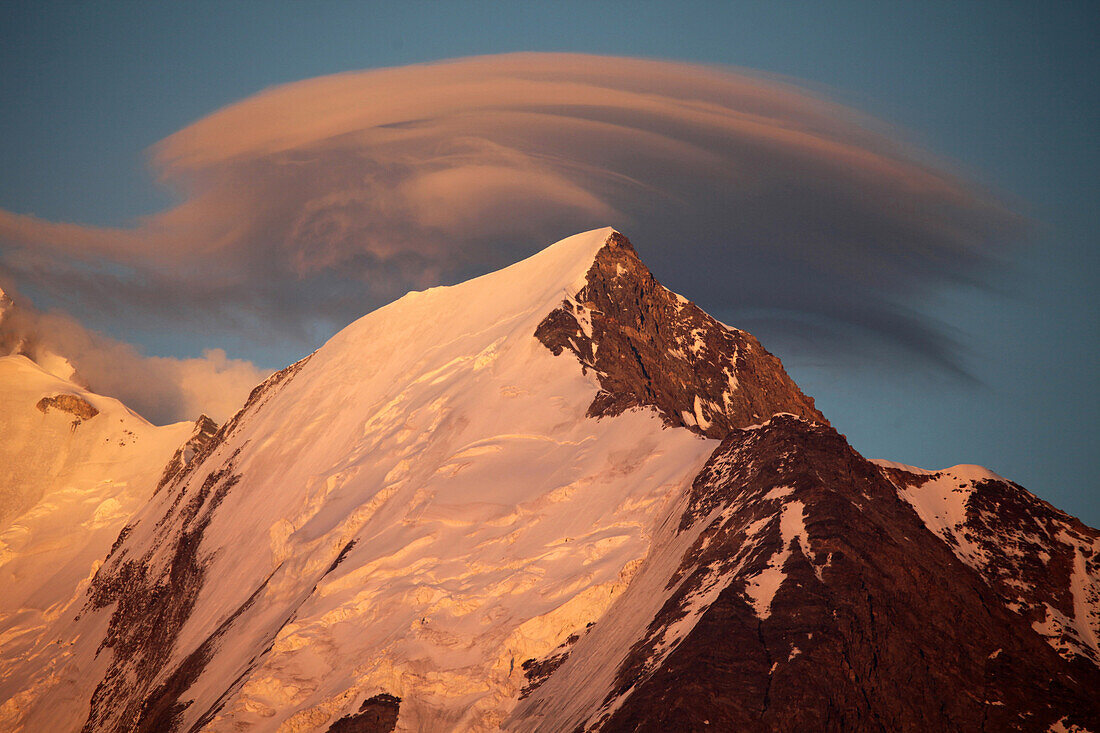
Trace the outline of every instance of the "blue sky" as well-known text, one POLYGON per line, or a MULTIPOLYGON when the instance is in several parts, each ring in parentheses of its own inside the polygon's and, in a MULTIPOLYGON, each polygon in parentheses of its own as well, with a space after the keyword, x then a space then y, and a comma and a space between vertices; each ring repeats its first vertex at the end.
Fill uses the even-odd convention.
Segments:
MULTIPOLYGON (((409 3, 6 4, 0 12, 0 163, 0 209, 48 220, 123 227, 176 201, 156 182, 148 164, 150 147, 200 118, 268 87, 338 72, 511 51, 578 52, 730 65, 784 77, 886 122, 904 140, 936 157, 939 165, 992 192, 1029 221, 1027 245, 1009 249, 971 285, 940 283, 908 305, 962 345, 956 356, 970 380, 931 365, 905 367, 895 359, 873 358, 873 343, 847 359, 817 355, 763 325, 752 329, 781 356, 796 379, 861 453, 933 468, 966 462, 986 465, 1094 525, 1100 522, 1096 417, 1100 403, 1096 382, 1100 207, 1100 89, 1095 38, 1100 28, 1100 7, 1093 3, 647 3, 409 3)), ((266 367, 278 367, 302 355, 301 339, 248 344, 227 331, 204 339, 200 329, 179 331, 133 327, 133 318, 81 311, 22 281, 15 284, 43 309, 63 304, 76 319, 158 356, 191 357, 214 345, 266 367)), ((662 273, 654 261, 655 273, 673 287, 693 297, 691 277, 683 272, 662 273)), ((736 325, 753 314, 699 298, 701 304, 736 325)))

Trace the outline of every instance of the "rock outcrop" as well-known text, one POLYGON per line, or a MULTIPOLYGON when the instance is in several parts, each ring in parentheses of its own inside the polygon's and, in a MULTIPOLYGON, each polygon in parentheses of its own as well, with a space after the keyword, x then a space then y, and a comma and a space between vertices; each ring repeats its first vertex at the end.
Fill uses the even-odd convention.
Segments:
POLYGON ((571 350, 584 368, 594 370, 602 388, 588 409, 591 417, 615 416, 632 407, 655 407, 668 425, 681 426, 712 438, 724 438, 732 429, 760 423, 777 413, 786 412, 819 422, 828 422, 788 376, 778 358, 766 351, 752 335, 718 322, 693 303, 662 286, 642 262, 627 238, 614 231, 597 255, 586 277, 586 285, 543 320, 534 335, 556 355, 571 350))
POLYGON ((210 418, 204 414, 195 421, 192 435, 173 455, 166 467, 157 486, 157 491, 174 479, 201 454, 211 445, 218 430, 218 425, 210 418))
POLYGON ((364 700, 357 712, 343 717, 334 722, 328 729, 327 733, 389 733, 395 729, 398 719, 401 698, 386 693, 382 693, 364 700))
POLYGON ((76 395, 66 394, 60 394, 52 396, 44 397, 36 403, 36 408, 45 414, 52 408, 76 416, 74 426, 99 414, 99 410, 93 406, 86 400, 76 395))

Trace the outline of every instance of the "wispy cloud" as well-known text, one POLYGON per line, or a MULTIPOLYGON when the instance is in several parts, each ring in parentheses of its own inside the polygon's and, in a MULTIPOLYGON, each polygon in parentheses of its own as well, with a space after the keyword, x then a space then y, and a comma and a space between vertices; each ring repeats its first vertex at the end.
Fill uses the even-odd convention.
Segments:
POLYGON ((271 373, 257 368, 251 362, 229 358, 222 349, 206 349, 200 356, 181 359, 145 355, 132 345, 86 328, 70 316, 60 313, 42 313, 26 305, 26 300, 17 295, 14 301, 0 290, 0 355, 22 354, 38 362, 46 369, 99 393, 115 397, 146 418, 158 424, 196 418, 204 413, 221 423, 239 409, 252 388, 271 373))
POLYGON ((1019 221, 999 204, 903 144, 883 125, 788 83, 725 69, 659 61, 560 54, 515 54, 335 75, 275 87, 218 111, 163 140, 151 153, 158 179, 178 194, 180 204, 125 228, 95 228, 0 211, 0 264, 12 278, 74 313, 126 327, 233 331, 254 342, 287 338, 308 346, 316 333, 329 331, 408 290, 448 282, 507 264, 564 235, 610 223, 630 235, 659 277, 714 310, 734 312, 751 307, 792 323, 812 323, 953 365, 953 349, 938 328, 912 311, 913 302, 944 283, 973 280, 1019 230, 1019 221))

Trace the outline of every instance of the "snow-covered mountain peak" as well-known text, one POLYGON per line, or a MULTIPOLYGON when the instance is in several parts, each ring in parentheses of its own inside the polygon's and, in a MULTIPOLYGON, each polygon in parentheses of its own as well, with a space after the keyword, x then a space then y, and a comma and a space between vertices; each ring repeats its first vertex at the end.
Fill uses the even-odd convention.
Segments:
POLYGON ((604 229, 568 238, 511 267, 455 286, 413 293, 351 324, 308 358, 268 379, 190 464, 179 468, 134 519, 95 579, 75 633, 102 641, 75 649, 56 683, 76 685, 92 706, 46 706, 25 711, 26 720, 68 728, 191 725, 273 724, 272 715, 294 728, 306 719, 336 717, 375 694, 403 697, 402 715, 411 729, 495 729, 526 680, 521 662, 544 654, 593 621, 624 587, 649 544, 649 530, 715 445, 686 430, 670 430, 652 409, 632 410, 600 420, 587 413, 601 385, 572 358, 555 357, 533 334, 546 315, 580 290, 614 230, 604 229), (323 676, 293 692, 282 688, 283 668, 314 678, 317 650, 332 642, 349 673, 323 676), (210 654, 213 645, 236 648, 232 654, 210 654))
MULTIPOLYGON (((131 514, 91 577, 85 557, 66 601, 40 613, 30 630, 13 614, 0 672, 0 728, 31 730, 222 731, 238 730, 387 731, 818 729, 837 719, 841 728, 968 728, 1025 714, 1046 725, 1094 689, 1097 535, 970 466, 934 473, 863 460, 751 335, 722 324, 656 281, 625 236, 610 228, 572 236, 510 267, 461 284, 412 293, 350 324, 320 349, 257 385, 240 411, 218 429, 209 419, 181 426, 155 475, 134 476, 132 485, 148 500, 131 514), (958 533, 989 526, 990 517, 1003 519, 1002 532, 1053 549, 1058 579, 1000 605, 995 594, 1009 587, 1018 557, 975 540, 976 554, 958 553, 958 533), (952 483, 965 492, 965 523, 944 521, 943 492, 952 483), (916 656, 936 661, 915 669, 916 656)), ((118 406, 56 383, 20 401, 27 441, 50 419, 76 436, 114 425, 118 406)))
POLYGON ((465 326, 484 328, 503 318, 519 318, 533 310, 545 315, 567 294, 574 293, 582 287, 597 255, 608 243, 615 229, 604 227, 568 237, 513 265, 455 285, 434 287, 421 291, 412 291, 397 300, 362 317, 338 333, 324 348, 342 346, 347 342, 376 338, 381 325, 394 329, 391 341, 398 342, 410 332, 402 326, 416 326, 436 332, 461 329, 465 326), (435 316, 426 322, 425 317, 434 311, 435 316))
POLYGON ((508 268, 453 286, 412 293, 354 322, 311 355, 254 389, 244 408, 186 461, 179 452, 157 493, 129 525, 94 581, 76 633, 101 640, 105 652, 77 648, 62 675, 92 700, 91 708, 35 708, 25 718, 41 724, 98 728, 267 725, 333 718, 377 694, 400 696, 403 729, 497 729, 528 680, 521 663, 548 653, 596 620, 625 587, 650 544, 650 533, 677 501, 710 452, 731 424, 759 422, 782 410, 824 421, 775 360, 748 335, 724 326, 658 284, 624 236, 609 227, 569 237, 508 268), (316 676, 318 649, 334 648, 347 674, 316 676), (282 686, 288 672, 314 680, 291 691, 282 686))

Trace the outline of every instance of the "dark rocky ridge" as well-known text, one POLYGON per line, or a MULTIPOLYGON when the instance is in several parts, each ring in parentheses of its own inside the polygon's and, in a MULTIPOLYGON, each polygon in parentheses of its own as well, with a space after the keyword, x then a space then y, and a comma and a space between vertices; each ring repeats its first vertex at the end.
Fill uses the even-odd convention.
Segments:
MULTIPOLYGON (((89 733, 104 731, 146 731, 150 733, 178 730, 181 715, 192 703, 180 699, 216 652, 217 642, 230 631, 235 618, 253 604, 266 585, 266 581, 253 591, 249 599, 204 642, 173 668, 168 668, 180 632, 191 615, 200 590, 206 582, 206 559, 201 547, 203 536, 218 506, 242 477, 235 471, 236 451, 213 468, 207 464, 218 445, 250 415, 261 408, 277 389, 293 378, 308 361, 309 356, 271 376, 253 390, 244 406, 220 429, 207 417, 200 418, 191 439, 166 468, 156 492, 166 491, 163 501, 168 505, 153 527, 154 543, 139 557, 132 557, 127 541, 134 531, 133 523, 124 527, 105 561, 93 577, 82 614, 101 613, 114 604, 106 635, 97 649, 97 655, 109 650, 113 655, 106 672, 93 693, 83 731, 89 733), (186 480, 201 467, 206 474, 202 482, 186 480)), ((246 673, 258 660, 238 660, 243 672, 231 687, 241 683, 246 673)), ((225 697, 200 717, 199 724, 207 722, 224 702, 225 697)))
MULTIPOLYGON (((668 583, 669 598, 623 662, 602 709, 590 711, 583 729, 612 731, 727 730, 747 731, 954 730, 1046 730, 1058 720, 1100 731, 1100 668, 1064 661, 1021 616, 1007 609, 980 575, 960 561, 922 522, 875 465, 863 459, 830 427, 780 415, 761 428, 731 432, 696 479, 679 531, 701 531, 668 583), (782 577, 766 610, 754 606, 749 586, 779 561, 782 577), (669 651, 666 636, 690 612, 698 621, 669 651), (710 603, 698 607, 708 588, 723 588, 710 603)), ((536 730, 571 730, 549 712, 536 730)), ((546 714, 562 703, 543 698, 539 707, 546 714)), ((611 612, 599 624, 617 623, 611 612)))
MULTIPOLYGON (((521 690, 520 699, 526 698, 544 682, 567 660, 573 646, 582 636, 578 633, 573 633, 555 649, 541 659, 531 658, 522 662, 521 667, 528 682, 521 690)), ((595 623, 588 623, 589 629, 595 623)))
POLYGON ((193 461, 196 456, 201 455, 212 442, 218 430, 217 424, 210 418, 204 414, 196 420, 192 436, 179 448, 175 452, 167 464, 155 491, 159 492, 163 487, 176 477, 193 461))
MULTIPOLYGON (((976 553, 955 553, 979 572, 1008 609, 1018 613, 1029 625, 1042 629, 1041 633, 1060 654, 1071 662, 1100 667, 1100 651, 1097 647, 1097 638, 1100 634, 1100 581, 1100 536, 1100 532, 1035 496, 1019 485, 1006 480, 985 479, 961 482, 952 490, 965 494, 966 521, 948 528, 939 536, 954 550, 964 544, 977 549, 976 553), (1089 617, 1073 624, 1077 611, 1073 590, 1075 575, 1083 576, 1092 582, 1080 582, 1089 617)), ((899 487, 916 493, 942 474, 917 474, 896 468, 883 468, 884 473, 899 487)))
POLYGON ((169 484, 183 482, 232 432, 238 428, 245 416, 258 410, 270 399, 280 386, 294 377, 311 359, 312 353, 298 361, 271 375, 251 391, 243 406, 219 428, 208 416, 202 415, 196 423, 196 431, 183 449, 184 453, 181 458, 185 457, 189 446, 194 450, 190 459, 176 462, 174 456, 167 466, 156 488, 156 494, 169 484))
POLYGON ((93 694, 88 715, 82 730, 86 733, 101 731, 149 731, 172 730, 180 709, 176 701, 153 685, 171 656, 177 637, 190 615, 204 580, 204 564, 199 548, 203 534, 220 502, 239 480, 229 461, 221 470, 210 473, 197 492, 185 503, 180 504, 184 494, 179 494, 170 514, 165 517, 175 519, 174 528, 164 527, 170 537, 170 552, 166 565, 160 566, 154 561, 157 545, 140 558, 130 558, 122 551, 126 539, 117 544, 108 562, 97 572, 89 589, 85 613, 97 612, 115 603, 106 635, 97 651, 112 650, 113 657, 106 673, 93 694))
POLYGON ((591 417, 614 416, 634 407, 654 406, 668 425, 685 427, 712 438, 724 438, 731 430, 763 422, 776 413, 786 412, 827 424, 811 398, 803 394, 786 373, 778 359, 764 349, 751 334, 724 326, 693 304, 661 286, 645 266, 626 237, 614 231, 587 273, 585 286, 542 320, 534 335, 556 355, 569 349, 586 369, 594 370, 602 387, 587 412, 591 417))

